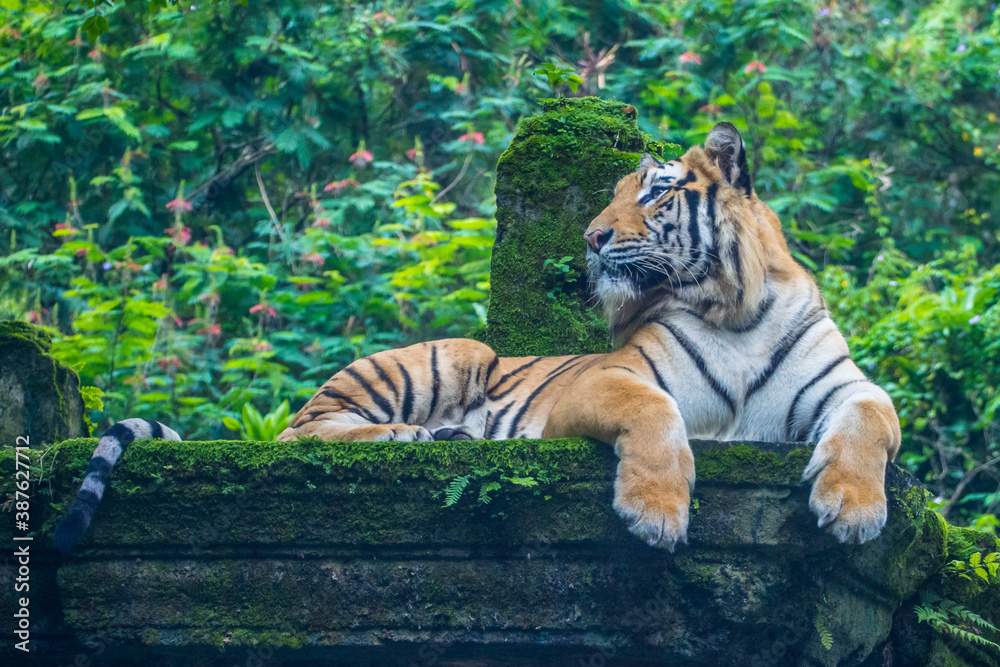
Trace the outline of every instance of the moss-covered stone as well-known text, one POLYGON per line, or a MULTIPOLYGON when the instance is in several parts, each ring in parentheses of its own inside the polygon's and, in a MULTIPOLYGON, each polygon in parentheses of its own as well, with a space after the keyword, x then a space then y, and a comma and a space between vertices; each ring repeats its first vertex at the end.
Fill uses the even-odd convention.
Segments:
POLYGON ((16 321, 0 321, 0 444, 13 446, 19 437, 26 437, 32 447, 86 434, 83 403, 79 389, 79 378, 73 370, 50 355, 52 341, 48 334, 39 327, 16 321))
POLYGON ((582 234, 593 218, 611 201, 614 186, 621 177, 636 169, 642 153, 646 150, 669 160, 681 154, 678 146, 654 141, 638 129, 635 108, 615 101, 586 97, 543 101, 543 113, 525 119, 498 164, 496 188, 498 225, 491 266, 491 297, 486 328, 475 335, 503 356, 557 355, 607 351, 610 343, 607 328, 598 310, 586 305, 585 246, 582 234), (546 261, 560 262, 566 256, 569 273, 546 261))
MULTIPOLYGON (((630 535, 610 506, 616 461, 610 448, 587 439, 416 444, 382 443, 137 442, 125 453, 91 528, 74 556, 60 561, 47 548, 50 531, 74 494, 96 440, 79 438, 31 453, 34 493, 32 583, 38 627, 36 656, 64 665, 96 641, 108 646, 102 664, 132 664, 140 654, 151 660, 244 660, 247 652, 265 649, 286 665, 298 662, 408 664, 422 655, 435 655, 451 664, 474 664, 492 655, 516 656, 519 664, 561 664, 598 657, 610 664, 856 664, 885 650, 922 582, 934 582, 946 559, 994 544, 981 534, 948 526, 926 507, 925 491, 895 466, 886 475, 891 514, 882 538, 861 546, 844 546, 816 527, 801 474, 811 450, 801 445, 694 442, 698 477, 691 517, 690 542, 673 554, 647 547, 630 535), (444 491, 457 477, 469 480, 457 503, 444 508, 444 491), (816 623, 828 629, 835 641, 828 651, 820 641, 816 623)), ((961 647, 940 646, 914 625, 907 656, 948 650, 968 661, 961 647)), ((982 590, 968 589, 961 599, 972 608, 991 603, 982 590)), ((12 586, 0 593, 0 615, 14 612, 12 586)), ((0 541, 11 543, 11 522, 1 522, 0 541)), ((13 478, 2 477, 0 494, 13 494, 13 478)), ((12 469, 12 453, 0 451, 0 468, 12 469)), ((888 649, 904 655, 902 639, 888 649)))

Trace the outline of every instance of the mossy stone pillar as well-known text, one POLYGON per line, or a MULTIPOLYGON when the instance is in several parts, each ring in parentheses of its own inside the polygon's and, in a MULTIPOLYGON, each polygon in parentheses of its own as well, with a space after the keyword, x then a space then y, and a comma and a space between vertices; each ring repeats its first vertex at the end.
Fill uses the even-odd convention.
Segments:
POLYGON ((0 446, 14 446, 18 437, 27 437, 32 448, 43 444, 89 435, 83 418, 84 407, 79 388, 79 378, 73 370, 50 355, 51 337, 43 330, 26 323, 14 321, 0 321, 0 446))
POLYGON ((603 317, 588 296, 585 269, 585 244, 582 234, 593 218, 610 202, 616 181, 636 168, 644 150, 669 160, 681 154, 678 146, 655 141, 638 129, 636 108, 615 101, 586 97, 543 101, 543 113, 524 120, 498 164, 496 186, 498 226, 491 267, 491 296, 486 329, 476 336, 503 356, 558 355, 608 351, 609 335, 603 317))

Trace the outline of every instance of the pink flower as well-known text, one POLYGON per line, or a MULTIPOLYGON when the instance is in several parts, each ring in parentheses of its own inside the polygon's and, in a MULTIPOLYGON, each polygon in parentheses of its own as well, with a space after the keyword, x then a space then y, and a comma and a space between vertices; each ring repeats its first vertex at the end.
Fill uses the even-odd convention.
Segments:
POLYGON ((153 284, 153 288, 156 290, 163 291, 167 289, 167 280, 165 276, 164 276, 153 284))
POLYGON ((81 46, 85 44, 85 43, 82 39, 76 38, 67 42, 67 45, 77 46, 81 46))
POLYGON ((357 167, 362 168, 373 160, 373 154, 369 151, 359 147, 359 150, 354 153, 350 156, 349 161, 357 167))
POLYGON ((157 359, 157 363, 164 372, 171 368, 175 368, 181 365, 179 358, 174 356, 157 359))
POLYGON ((190 228, 186 226, 181 227, 173 227, 167 230, 166 229, 166 234, 172 238, 174 242, 184 246, 191 240, 191 232, 190 228))
POLYGON ((766 66, 761 61, 753 60, 747 64, 743 71, 747 74, 749 74, 755 70, 761 73, 766 73, 766 66))
POLYGON ((325 260, 323 256, 316 252, 312 252, 302 256, 302 260, 313 264, 317 266, 322 266, 325 260))
POLYGON ((75 251, 75 256, 78 257, 82 257, 86 255, 88 251, 86 248, 80 248, 75 251))
POLYGON ((263 352, 270 351, 274 348, 270 343, 266 342, 260 342, 254 345, 254 351, 263 352))
MULTIPOLYGON (((356 186, 360 183, 352 177, 349 178, 329 183, 323 188, 325 192, 333 191, 334 194, 338 194, 343 190, 350 186, 356 186)), ((368 153, 369 158, 372 156, 368 153)), ((360 166, 364 166, 363 162, 360 166)), ((352 160, 353 162, 353 155, 352 160)))
POLYGON ((708 104, 699 108, 699 112, 706 113, 716 114, 721 113, 722 109, 719 105, 713 104, 708 104))
POLYGON ((701 57, 699 55, 689 51, 687 51, 679 56, 679 61, 683 64, 693 63, 699 65, 702 63, 701 57))
POLYGON ((331 226, 331 220, 326 217, 320 217, 315 220, 312 224, 313 227, 326 229, 331 226))
POLYGON ((193 205, 185 200, 183 199, 177 198, 172 200, 166 204, 166 208, 171 211, 179 209, 184 212, 189 212, 193 210, 193 205))
POLYGON ((415 161, 416 159, 417 153, 417 149, 416 148, 412 148, 405 151, 406 156, 411 160, 415 161))
POLYGON ((274 308, 270 306, 265 303, 260 303, 250 308, 249 311, 252 315, 263 310, 265 314, 270 317, 276 316, 276 312, 274 308))
POLYGON ((198 329, 196 333, 203 335, 208 335, 217 336, 221 334, 221 326, 218 324, 212 324, 210 327, 198 329))
POLYGON ((87 53, 88 58, 96 62, 101 59, 101 55, 99 49, 93 49, 87 53))
POLYGON ((480 145, 485 143, 484 136, 482 132, 470 132, 472 133, 467 133, 458 138, 461 140, 473 142, 480 145))
POLYGON ((378 12, 373 15, 373 20, 383 20, 390 23, 395 23, 394 17, 390 14, 382 12, 378 12))

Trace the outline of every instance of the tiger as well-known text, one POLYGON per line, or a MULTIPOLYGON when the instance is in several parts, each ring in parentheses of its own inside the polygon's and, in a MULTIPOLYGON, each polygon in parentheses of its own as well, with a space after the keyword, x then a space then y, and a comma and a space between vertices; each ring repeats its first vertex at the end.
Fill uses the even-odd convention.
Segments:
MULTIPOLYGON (((470 339, 447 339, 379 352, 351 363, 323 384, 278 437, 281 442, 310 437, 331 441, 385 441, 404 442, 589 437, 612 446, 617 457, 612 506, 631 532, 649 545, 671 551, 686 542, 696 465, 688 439, 816 442, 802 479, 812 482, 809 503, 820 528, 827 528, 843 543, 862 543, 878 537, 888 518, 883 476, 901 444, 900 424, 889 395, 858 370, 814 280, 789 252, 777 214, 755 194, 744 143, 735 125, 725 122, 713 126, 702 146, 692 146, 680 158, 664 162, 643 153, 636 170, 617 182, 611 202, 584 231, 588 279, 610 326, 612 353, 557 356, 500 357, 486 344, 470 339)), ((63 548, 82 535, 111 468, 129 440, 162 427, 139 421, 136 434, 106 434, 87 473, 74 529, 56 537, 63 548)))

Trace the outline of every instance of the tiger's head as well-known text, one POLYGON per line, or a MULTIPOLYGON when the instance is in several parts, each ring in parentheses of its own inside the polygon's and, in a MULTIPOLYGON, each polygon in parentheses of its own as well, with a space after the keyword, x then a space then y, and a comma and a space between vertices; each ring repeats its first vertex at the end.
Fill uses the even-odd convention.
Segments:
POLYGON ((588 245, 588 272, 596 295, 604 306, 613 330, 668 297, 735 323, 748 316, 766 296, 765 278, 771 273, 794 271, 795 264, 788 252, 777 215, 755 195, 746 156, 746 146, 737 129, 731 123, 720 123, 709 132, 703 148, 695 145, 678 159, 662 164, 647 154, 642 157, 638 170, 619 180, 612 202, 592 221, 584 235, 588 245))

